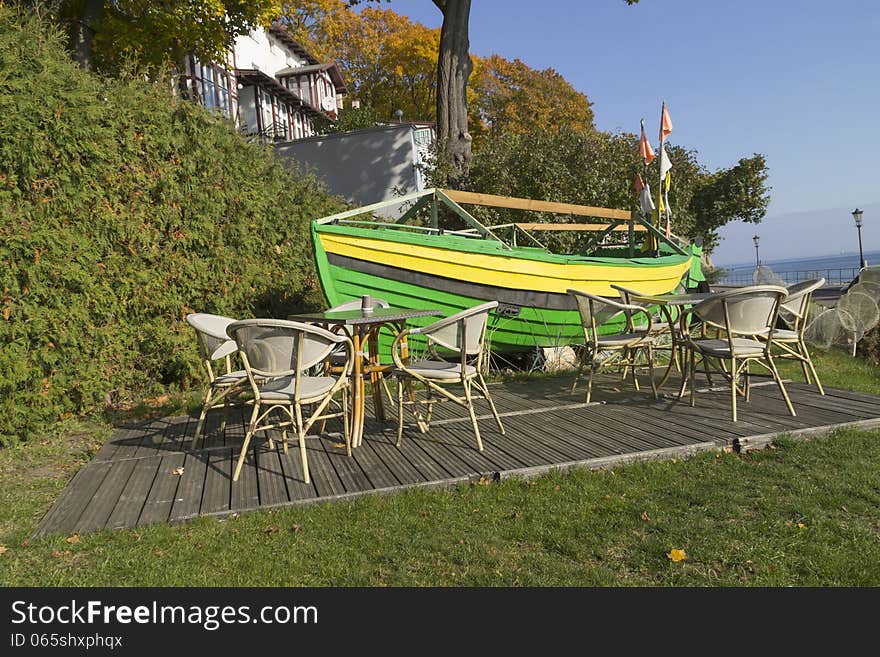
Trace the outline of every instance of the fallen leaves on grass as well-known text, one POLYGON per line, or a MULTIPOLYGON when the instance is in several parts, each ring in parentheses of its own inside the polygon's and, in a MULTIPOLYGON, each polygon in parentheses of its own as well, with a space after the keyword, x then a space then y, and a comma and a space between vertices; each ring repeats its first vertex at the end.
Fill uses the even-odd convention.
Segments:
POLYGON ((800 529, 805 529, 808 527, 803 523, 798 521, 797 526, 800 529))
POLYGON ((686 560, 687 556, 685 550, 681 549, 674 548, 666 555, 670 560, 674 562, 680 562, 686 560))
POLYGON ((294 533, 298 532, 301 528, 301 526, 300 525, 295 523, 296 524, 291 525, 290 530, 294 533))
POLYGON ((74 544, 79 542, 80 538, 77 534, 73 534, 65 539, 66 542, 70 544, 74 544))
POLYGON ((265 529, 264 531, 267 536, 270 536, 280 531, 278 527, 273 525, 265 529))
POLYGON ((0 554, 3 554, 8 551, 8 548, 4 545, 0 545, 0 554))
POLYGON ((164 405, 170 399, 170 395, 166 394, 163 394, 156 397, 144 399, 144 403, 154 408, 164 405))
POLYGON ((642 512, 640 517, 641 519, 642 520, 646 522, 650 521, 650 518, 647 512, 642 512))

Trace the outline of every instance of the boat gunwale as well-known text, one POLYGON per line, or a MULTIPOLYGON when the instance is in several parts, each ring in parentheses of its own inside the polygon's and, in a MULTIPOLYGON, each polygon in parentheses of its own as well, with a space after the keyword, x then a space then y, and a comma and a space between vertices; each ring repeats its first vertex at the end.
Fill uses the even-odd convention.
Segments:
POLYGON ((645 267, 666 267, 679 265, 691 260, 691 255, 668 254, 655 257, 646 255, 631 258, 627 256, 598 256, 554 253, 534 247, 520 246, 503 248, 498 241, 442 232, 429 234, 401 231, 402 226, 379 221, 375 222, 357 222, 364 224, 374 223, 374 227, 364 228, 348 224, 320 223, 312 221, 312 229, 313 233, 322 233, 344 235, 380 241, 419 245, 431 248, 506 258, 515 258, 564 265, 594 265, 628 267, 635 265, 645 267))

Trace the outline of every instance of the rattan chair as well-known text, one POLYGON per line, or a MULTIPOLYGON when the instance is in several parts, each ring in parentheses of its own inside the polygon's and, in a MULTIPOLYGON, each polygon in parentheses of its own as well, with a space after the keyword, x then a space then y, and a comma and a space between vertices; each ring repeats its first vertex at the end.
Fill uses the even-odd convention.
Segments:
POLYGON ((824 395, 824 391, 808 350, 804 335, 811 307, 812 296, 815 290, 823 286, 825 282, 825 278, 821 278, 802 282, 789 286, 787 295, 781 303, 779 314, 780 318, 790 328, 784 329, 775 329, 772 334, 772 344, 778 348, 775 356, 779 358, 796 360, 800 362, 807 384, 815 383, 820 393, 824 395))
POLYGON ((434 404, 444 401, 451 401, 468 409, 479 452, 484 449, 474 408, 473 397, 475 392, 487 401, 500 433, 504 434, 505 430, 490 394, 483 373, 487 359, 485 349, 485 337, 489 314, 499 303, 495 301, 476 306, 460 312, 421 328, 403 329, 396 337, 392 346, 392 356, 397 369, 398 430, 397 445, 402 445, 404 422, 404 406, 410 406, 422 434, 429 429, 434 404), (424 335, 431 358, 414 362, 405 361, 400 354, 401 340, 412 335, 424 335), (424 387, 426 398, 420 401, 412 389, 412 382, 420 382, 424 387), (442 348, 458 359, 454 362, 442 360, 437 349, 442 348), (447 389, 448 385, 462 385, 464 395, 458 395, 447 389), (405 386, 409 388, 406 399, 404 393, 405 386), (419 407, 426 407, 426 412, 422 414, 419 407))
POLYGON ((608 298, 596 296, 579 290, 570 289, 566 292, 575 298, 579 312, 584 336, 584 345, 577 373, 570 391, 574 393, 584 369, 588 370, 587 390, 584 403, 590 403, 594 374, 613 368, 623 368, 624 375, 630 370, 635 391, 640 389, 637 372, 640 367, 648 367, 653 395, 656 400, 658 396, 653 370, 654 364, 654 351, 653 318, 651 313, 646 307, 622 303, 608 298), (625 332, 602 335, 598 328, 622 315, 626 317, 625 332), (646 323, 639 328, 633 330, 633 322, 642 315, 646 323))
POLYGON ((207 411, 222 407, 224 411, 221 427, 221 431, 225 430, 229 407, 241 393, 247 392, 247 377, 244 370, 232 370, 231 358, 238 350, 235 342, 229 338, 226 331, 227 327, 237 320, 228 317, 205 313, 193 313, 186 316, 186 320, 196 332, 199 349, 203 364, 208 375, 208 387, 191 446, 195 448, 203 428, 207 411), (225 373, 216 372, 213 363, 219 360, 225 361, 225 373))
MULTIPOLYGON (((296 430, 301 455, 304 481, 309 484, 310 479, 305 442, 306 434, 316 421, 342 416, 344 438, 348 455, 351 456, 347 393, 353 347, 351 341, 347 336, 335 334, 311 324, 273 319, 252 319, 233 323, 227 329, 228 334, 234 339, 239 349, 253 396, 253 409, 232 480, 237 481, 252 437, 257 431, 281 430, 284 449, 287 453, 287 429, 296 430), (348 360, 339 376, 308 376, 308 370, 323 361, 340 343, 348 347, 348 360), (275 411, 285 412, 289 418, 273 423, 269 416, 275 411), (332 401, 336 403, 339 411, 335 413, 325 413, 332 401), (306 420, 303 416, 303 406, 315 406, 306 420), (342 404, 335 401, 334 396, 342 391, 342 404)), ((274 449, 274 443, 269 435, 269 447, 274 449)))
MULTIPOLYGON (((670 323, 663 311, 658 308, 653 310, 651 316, 652 320, 651 333, 655 338, 654 347, 655 355, 658 350, 670 350, 670 357, 677 371, 681 372, 679 355, 674 347, 676 342, 675 338, 680 337, 678 323, 674 321, 677 308, 670 309, 673 322, 670 323)), ((642 292, 611 283, 612 288, 618 291, 622 302, 627 305, 649 308, 648 304, 633 300, 634 297, 643 296, 642 292)), ((627 332, 647 331, 647 325, 638 321, 636 316, 630 311, 626 310, 625 314, 627 319, 627 332)), ((684 293, 684 286, 679 286, 673 293, 684 293)), ((622 374, 626 375, 626 369, 622 374)))
POLYGON ((696 357, 701 356, 705 371, 708 375, 710 361, 717 361, 722 364, 721 373, 729 379, 731 389, 732 419, 737 422, 737 395, 741 393, 748 402, 750 390, 750 365, 757 362, 770 372, 779 389, 791 415, 796 414, 773 359, 771 347, 775 334, 775 325, 781 303, 788 293, 784 286, 758 285, 718 293, 683 312, 679 322, 686 347, 686 367, 679 394, 681 400, 690 382, 691 406, 695 406, 695 393, 696 357), (693 331, 706 328, 722 331, 717 338, 694 338, 693 331), (741 375, 745 382, 742 388, 739 384, 741 375))

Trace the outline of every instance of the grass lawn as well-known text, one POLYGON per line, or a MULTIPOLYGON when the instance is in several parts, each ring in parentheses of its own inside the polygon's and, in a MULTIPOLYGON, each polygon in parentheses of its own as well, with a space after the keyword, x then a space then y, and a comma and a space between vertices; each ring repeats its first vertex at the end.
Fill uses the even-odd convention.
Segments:
MULTIPOLYGON (((393 496, 256 513, 221 520, 204 518, 182 526, 158 525, 136 530, 106 531, 75 537, 54 537, 28 543, 27 536, 72 475, 108 435, 107 427, 80 427, 57 438, 0 451, 0 583, 8 585, 576 585, 880 585, 880 431, 844 431, 813 441, 781 441, 776 448, 748 454, 705 454, 686 460, 635 464, 612 471, 581 472, 438 491, 413 490, 393 496), (685 560, 672 561, 672 550, 684 550, 685 560)), ((818 355, 817 363, 826 385, 880 393, 879 372, 841 354, 818 355)))

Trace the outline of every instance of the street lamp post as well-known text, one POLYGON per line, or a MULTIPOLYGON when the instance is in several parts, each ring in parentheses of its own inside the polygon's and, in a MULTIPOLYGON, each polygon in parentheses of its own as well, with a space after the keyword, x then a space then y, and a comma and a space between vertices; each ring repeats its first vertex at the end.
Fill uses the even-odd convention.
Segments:
POLYGON ((755 247, 756 253, 756 268, 760 268, 759 249, 759 242, 760 238, 758 235, 754 235, 752 239, 753 239, 755 247))
POLYGON ((858 233, 860 261, 860 268, 866 268, 866 263, 863 255, 862 240, 861 235, 862 217, 863 211, 857 208, 852 213, 857 229, 858 233))

